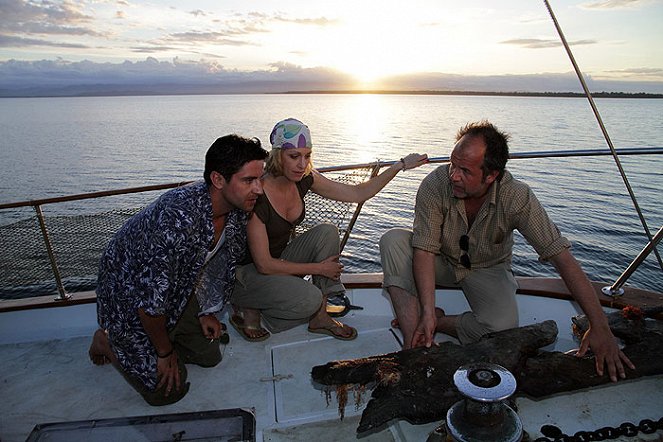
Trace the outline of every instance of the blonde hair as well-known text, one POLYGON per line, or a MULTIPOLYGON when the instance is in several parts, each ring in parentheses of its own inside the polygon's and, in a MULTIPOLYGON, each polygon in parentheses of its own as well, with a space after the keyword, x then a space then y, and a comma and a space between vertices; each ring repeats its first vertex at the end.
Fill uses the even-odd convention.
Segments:
MULTIPOLYGON (((267 159, 265 163, 265 172, 275 177, 282 176, 283 174, 283 167, 281 155, 285 149, 279 148, 272 148, 267 159)), ((312 159, 310 159, 305 171, 304 176, 309 175, 313 169, 312 159)))

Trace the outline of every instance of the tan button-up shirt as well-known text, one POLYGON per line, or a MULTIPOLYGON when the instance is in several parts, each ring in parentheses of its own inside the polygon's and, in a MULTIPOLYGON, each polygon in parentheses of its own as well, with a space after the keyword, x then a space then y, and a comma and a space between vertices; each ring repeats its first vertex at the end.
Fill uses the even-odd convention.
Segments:
POLYGON ((467 234, 469 238, 469 249, 468 254, 473 268, 487 268, 502 262, 511 262, 513 243, 513 230, 517 229, 537 252, 541 260, 546 260, 569 248, 570 244, 551 220, 529 186, 515 179, 507 170, 500 182, 495 181, 488 191, 488 196, 471 227, 469 227, 465 211, 464 201, 453 196, 448 165, 442 165, 432 172, 421 182, 416 199, 412 246, 416 248, 436 254, 442 254, 454 268, 457 282, 469 274, 470 270, 461 265, 459 260, 462 253, 459 242, 461 236, 467 234))

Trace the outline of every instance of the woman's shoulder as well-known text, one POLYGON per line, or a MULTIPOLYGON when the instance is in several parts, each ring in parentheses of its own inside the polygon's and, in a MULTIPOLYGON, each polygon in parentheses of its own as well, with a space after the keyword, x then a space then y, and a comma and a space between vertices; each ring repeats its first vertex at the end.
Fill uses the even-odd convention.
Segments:
POLYGON ((299 191, 300 196, 303 198, 303 196, 309 191, 312 186, 314 182, 314 173, 318 173, 317 172, 313 172, 305 176, 296 184, 299 191))

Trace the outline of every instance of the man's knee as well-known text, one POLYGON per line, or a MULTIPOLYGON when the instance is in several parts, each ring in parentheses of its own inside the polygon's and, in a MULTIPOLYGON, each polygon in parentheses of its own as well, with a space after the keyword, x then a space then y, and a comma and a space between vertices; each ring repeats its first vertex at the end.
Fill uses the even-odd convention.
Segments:
POLYGON ((174 344, 178 353, 178 357, 184 364, 194 364, 205 368, 217 366, 222 361, 222 355, 218 340, 210 340, 201 334, 188 342, 183 342, 179 341, 174 344))
POLYGON ((178 359, 178 368, 180 379, 180 388, 179 390, 174 387, 169 392, 167 384, 162 385, 159 389, 151 390, 146 387, 138 378, 131 375, 120 369, 120 371, 125 379, 143 398, 150 406, 160 406, 172 404, 182 399, 189 392, 190 384, 187 380, 188 374, 184 362, 178 359))
POLYGON ((412 252, 411 239, 412 233, 404 229, 395 228, 388 231, 382 235, 379 241, 380 252, 382 268, 385 274, 393 274, 398 275, 411 272, 412 260, 413 250, 412 252))
POLYGON ((398 250, 411 249, 411 240, 412 232, 408 230, 400 228, 393 228, 384 233, 379 240, 379 245, 381 253, 391 253, 398 250))
POLYGON ((495 331, 500 331, 518 327, 519 321, 517 314, 509 316, 501 316, 494 318, 490 321, 489 326, 495 331))
POLYGON ((517 315, 495 315, 480 317, 470 311, 461 316, 458 324, 458 328, 457 332, 461 343, 465 344, 477 341, 486 334, 505 330, 518 327, 518 319, 517 315))

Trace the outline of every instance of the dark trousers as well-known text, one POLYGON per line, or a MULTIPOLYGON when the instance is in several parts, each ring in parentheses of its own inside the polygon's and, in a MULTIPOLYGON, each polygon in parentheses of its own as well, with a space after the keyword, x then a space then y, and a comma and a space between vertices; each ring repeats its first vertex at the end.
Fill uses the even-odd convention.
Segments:
POLYGON ((198 316, 200 309, 196 297, 192 294, 183 313, 176 325, 169 333, 169 337, 178 356, 178 367, 180 375, 181 390, 172 390, 166 397, 166 384, 154 391, 147 390, 143 384, 125 375, 131 385, 141 394, 148 404, 155 406, 167 405, 177 402, 187 394, 189 386, 185 364, 194 364, 204 367, 212 367, 217 365, 222 358, 218 340, 210 340, 203 335, 198 316))

